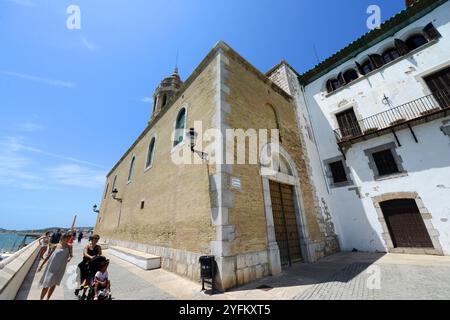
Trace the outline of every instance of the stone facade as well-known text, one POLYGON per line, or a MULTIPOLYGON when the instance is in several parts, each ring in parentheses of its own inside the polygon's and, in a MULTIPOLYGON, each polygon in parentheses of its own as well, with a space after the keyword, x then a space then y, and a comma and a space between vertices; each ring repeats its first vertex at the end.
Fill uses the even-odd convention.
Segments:
POLYGON ((195 280, 199 278, 199 256, 213 253, 217 263, 217 288, 223 290, 281 271, 278 249, 271 225, 270 191, 267 186, 268 178, 294 185, 296 193, 295 203, 302 251, 305 261, 314 261, 323 256, 338 251, 338 246, 327 245, 335 239, 329 213, 319 203, 319 198, 311 181, 307 157, 302 146, 292 97, 252 66, 228 46, 220 41, 163 109, 159 110, 142 134, 109 173, 95 231, 113 244, 161 256, 163 268, 195 280), (187 138, 180 144, 173 148, 172 133, 175 119, 182 108, 186 109, 186 128, 194 127, 194 122, 201 121, 203 131, 212 128, 218 129, 225 137, 209 151, 210 156, 227 158, 233 156, 235 147, 226 133, 227 129, 257 130, 262 129, 280 129, 280 145, 294 176, 263 178, 258 154, 256 163, 248 163, 249 156, 254 156, 246 143, 246 162, 242 164, 206 161, 195 164, 174 164, 171 157, 174 152, 186 153, 192 156, 187 138), (152 165, 146 169, 146 158, 151 138, 156 139, 152 165), (114 187, 118 191, 115 199, 108 194, 114 187), (130 166, 133 161, 134 165, 130 180, 130 166), (232 181, 239 181, 238 188, 232 181))

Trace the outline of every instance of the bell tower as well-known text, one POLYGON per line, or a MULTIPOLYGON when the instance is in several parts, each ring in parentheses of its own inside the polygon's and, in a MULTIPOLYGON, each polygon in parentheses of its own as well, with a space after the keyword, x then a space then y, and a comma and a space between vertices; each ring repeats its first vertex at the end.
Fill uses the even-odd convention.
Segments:
POLYGON ((151 120, 165 108, 169 102, 176 94, 180 88, 183 83, 178 73, 178 68, 176 67, 173 73, 168 77, 162 80, 156 89, 153 95, 153 111, 150 120, 151 120))

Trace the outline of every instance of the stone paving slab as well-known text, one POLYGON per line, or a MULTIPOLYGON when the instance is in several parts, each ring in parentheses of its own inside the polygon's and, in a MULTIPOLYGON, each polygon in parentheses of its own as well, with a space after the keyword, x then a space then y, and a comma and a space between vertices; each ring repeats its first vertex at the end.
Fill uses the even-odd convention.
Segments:
MULTIPOLYGON (((108 250, 103 251, 110 260, 109 272, 112 285, 113 298, 119 300, 157 300, 176 299, 199 300, 272 300, 276 299, 325 300, 422 299, 450 299, 450 257, 392 254, 354 253, 344 252, 325 258, 314 264, 297 264, 290 268, 286 268, 278 275, 264 278, 221 294, 210 296, 200 292, 201 284, 162 269, 150 270, 143 270, 134 265, 108 254, 108 250)), ((75 266, 81 261, 82 245, 74 244, 74 258, 69 264, 61 287, 57 287, 52 299, 76 299, 70 284, 73 283, 75 266)), ((35 273, 36 264, 27 277, 17 297, 19 299, 39 299, 40 290, 36 287, 42 273, 35 273)))

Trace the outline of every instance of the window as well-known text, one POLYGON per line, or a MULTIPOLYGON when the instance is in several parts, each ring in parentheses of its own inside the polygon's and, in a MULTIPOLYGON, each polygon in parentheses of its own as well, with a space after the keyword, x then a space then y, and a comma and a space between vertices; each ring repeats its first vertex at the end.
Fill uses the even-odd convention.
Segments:
POLYGON ((357 137, 361 135, 361 130, 353 108, 344 111, 337 114, 336 115, 336 119, 338 123, 341 136, 342 139, 349 138, 357 137))
POLYGON ((346 85, 347 84, 355 80, 359 77, 357 72, 353 69, 348 69, 350 70, 345 71, 343 75, 346 85))
POLYGON ((108 192, 109 187, 109 183, 108 183, 105 190, 104 195, 104 199, 106 199, 108 192))
POLYGON ((381 151, 372 154, 373 158, 373 159, 378 170, 379 176, 382 176, 396 173, 400 172, 397 165, 392 153, 393 152, 389 149, 381 151))
POLYGON ((352 181, 349 168, 346 164, 345 160, 343 156, 338 156, 323 161, 326 175, 330 188, 339 188, 347 186, 353 185, 353 181, 352 181))
POLYGON ((141 201, 140 208, 141 210, 144 209, 145 205, 145 201, 141 201))
POLYGON ((335 78, 331 79, 330 78, 327 82, 327 89, 328 93, 330 93, 338 89, 343 86, 343 83, 337 79, 335 78))
POLYGON ((429 40, 435 40, 441 37, 441 35, 438 30, 437 30, 433 24, 434 23, 430 23, 424 27, 423 31, 429 40))
POLYGON ((150 142, 149 145, 147 157, 146 162, 146 168, 149 168, 153 163, 154 152, 155 144, 155 137, 153 137, 150 142))
POLYGON ((348 181, 344 166, 342 161, 337 161, 335 162, 329 163, 329 166, 331 171, 333 182, 333 183, 337 183, 346 182, 348 181))
POLYGON ((383 54, 382 55, 384 63, 386 64, 390 62, 395 60, 400 57, 400 55, 396 48, 390 48, 386 50, 385 50, 383 54))
POLYGON ((155 112, 157 104, 157 96, 155 96, 154 99, 153 108, 153 112, 155 112))
POLYGON ((419 34, 409 37, 406 41, 406 44, 410 50, 413 50, 420 47, 428 42, 424 36, 419 34))
POLYGON ((372 62, 370 60, 366 60, 361 66, 364 76, 365 75, 369 73, 374 70, 374 68, 372 62))
POLYGON ((132 178, 134 169, 135 160, 135 156, 134 155, 131 161, 129 171, 128 178, 128 182, 130 182, 132 178))
POLYGON ((116 187, 117 174, 114 178, 111 191, 113 191, 116 187))
POLYGON ((161 107, 164 107, 166 105, 167 101, 167 94, 164 94, 162 100, 163 98, 162 102, 161 107))
POLYGON ((174 147, 181 143, 183 141, 184 137, 185 126, 186 120, 186 109, 182 108, 178 114, 177 118, 176 119, 175 128, 174 147))

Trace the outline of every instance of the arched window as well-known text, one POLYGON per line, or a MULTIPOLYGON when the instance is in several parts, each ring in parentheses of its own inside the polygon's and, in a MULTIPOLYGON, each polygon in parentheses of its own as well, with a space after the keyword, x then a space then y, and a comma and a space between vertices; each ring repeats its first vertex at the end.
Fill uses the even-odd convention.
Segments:
POLYGON ((388 48, 390 49, 385 50, 382 55, 384 63, 386 64, 390 62, 395 60, 400 57, 400 55, 397 49, 393 48, 388 48))
POLYGON ((369 73, 374 70, 374 67, 369 58, 368 60, 364 61, 361 65, 362 70, 364 74, 365 75, 369 73))
POLYGON ((155 144, 155 137, 153 137, 150 142, 148 150, 147 158, 146 163, 146 168, 149 168, 153 163, 154 152, 155 144))
POLYGON ((116 188, 117 174, 114 178, 111 191, 112 191, 116 188))
POLYGON ((417 34, 410 37, 406 40, 406 44, 410 50, 413 50, 427 43, 428 42, 424 36, 420 34, 417 34))
POLYGON ((134 169, 135 160, 135 156, 134 155, 131 161, 129 171, 128 178, 128 182, 130 182, 132 178, 134 169))
MULTIPOLYGON (((269 128, 272 129, 277 129, 278 131, 279 136, 278 137, 281 142, 281 136, 279 120, 277 112, 273 106, 271 104, 267 103, 266 106, 268 106, 271 111, 272 111, 275 123, 276 128, 269 128)), ((271 138, 273 138, 272 135, 271 136, 270 134, 271 138)))
POLYGON ((153 108, 153 112, 155 112, 157 104, 157 96, 155 96, 154 99, 153 108))
POLYGON ((184 132, 186 121, 186 109, 182 108, 179 112, 176 119, 175 128, 174 143, 173 145, 174 147, 182 142, 184 138, 184 132))
POLYGON ((108 192, 109 187, 109 183, 107 183, 106 188, 104 194, 104 199, 106 199, 108 192))
POLYGON ((166 105, 167 101, 167 94, 164 94, 162 98, 162 102, 161 107, 164 107, 166 105))
POLYGON ((355 80, 359 77, 357 72, 353 69, 349 69, 343 73, 343 77, 346 84, 347 84, 355 80))
POLYGON ((334 78, 333 79, 329 79, 327 82, 327 89, 328 93, 330 93, 338 89, 344 85, 338 79, 334 78))

